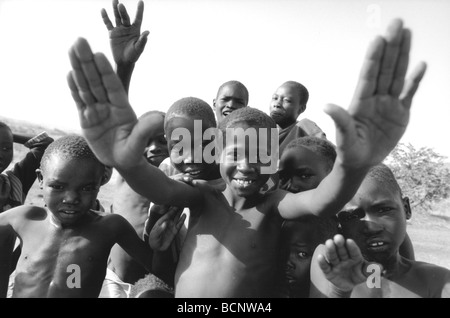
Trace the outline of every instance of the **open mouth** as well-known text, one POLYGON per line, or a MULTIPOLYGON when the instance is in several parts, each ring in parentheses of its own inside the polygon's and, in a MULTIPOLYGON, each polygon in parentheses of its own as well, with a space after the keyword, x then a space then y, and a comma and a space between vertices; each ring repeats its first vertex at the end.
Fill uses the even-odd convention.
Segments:
POLYGON ((367 242, 366 241, 367 250, 373 252, 382 252, 386 251, 389 247, 389 244, 386 242, 379 240, 371 240, 367 242))
POLYGON ((223 112, 222 113, 223 116, 227 116, 233 111, 231 110, 227 110, 223 112))
POLYGON ((236 182, 238 186, 243 188, 251 186, 255 181, 256 180, 248 179, 238 179, 236 178, 232 180, 236 182))

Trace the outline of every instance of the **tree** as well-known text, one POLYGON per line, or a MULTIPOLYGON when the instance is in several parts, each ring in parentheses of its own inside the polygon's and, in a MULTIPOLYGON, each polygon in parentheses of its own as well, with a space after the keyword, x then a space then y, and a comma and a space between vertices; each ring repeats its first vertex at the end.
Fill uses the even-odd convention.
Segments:
POLYGON ((391 168, 401 188, 404 195, 410 197, 411 209, 422 211, 430 209, 432 203, 436 203, 449 197, 450 191, 450 172, 445 161, 446 157, 439 154, 430 148, 424 147, 417 149, 411 144, 407 144, 399 143, 387 158, 385 163, 391 168))

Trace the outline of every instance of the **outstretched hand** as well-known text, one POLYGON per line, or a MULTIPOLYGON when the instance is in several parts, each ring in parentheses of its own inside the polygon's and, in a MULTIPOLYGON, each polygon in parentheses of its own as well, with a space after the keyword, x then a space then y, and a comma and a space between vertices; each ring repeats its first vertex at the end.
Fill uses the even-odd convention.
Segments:
POLYGON ((143 1, 138 2, 135 20, 131 25, 130 18, 124 5, 117 0, 113 0, 112 4, 113 8, 116 26, 113 25, 105 9, 101 10, 103 21, 109 32, 111 49, 115 63, 119 65, 123 64, 127 65, 135 63, 138 60, 144 49, 146 44, 149 31, 144 31, 141 35, 140 31, 143 17, 144 5, 143 1))
POLYGON ((364 168, 378 164, 385 158, 396 145, 404 134, 409 121, 411 104, 415 93, 426 71, 426 63, 420 63, 405 82, 405 77, 408 67, 411 42, 411 31, 404 28, 401 20, 395 19, 389 26, 385 37, 378 36, 369 47, 363 65, 353 99, 347 112, 338 106, 330 104, 326 106, 325 110, 333 119, 337 128, 336 139, 338 150, 338 157, 344 165, 359 168, 364 168))
POLYGON ((151 230, 147 229, 149 245, 154 250, 164 251, 169 247, 182 226, 186 218, 186 214, 182 214, 183 208, 176 207, 172 206, 159 206, 160 211, 158 213, 163 215, 158 219, 151 230))
POLYGON ((146 121, 145 117, 138 121, 136 115, 128 101, 128 97, 121 82, 104 54, 100 53, 93 54, 88 42, 83 38, 79 38, 71 48, 69 54, 72 70, 68 75, 68 83, 74 100, 77 106, 82 133, 96 155, 102 163, 108 166, 125 169, 133 167, 144 160, 142 154, 147 142, 148 130, 152 128, 146 121))
POLYGON ((365 261, 359 248, 353 240, 349 239, 345 240, 342 235, 335 235, 333 239, 327 240, 325 244, 325 250, 324 254, 319 254, 317 258, 318 263, 327 280, 332 284, 333 288, 332 292, 336 294, 341 294, 350 293, 355 286, 367 280, 367 276, 366 269, 369 263, 365 261))

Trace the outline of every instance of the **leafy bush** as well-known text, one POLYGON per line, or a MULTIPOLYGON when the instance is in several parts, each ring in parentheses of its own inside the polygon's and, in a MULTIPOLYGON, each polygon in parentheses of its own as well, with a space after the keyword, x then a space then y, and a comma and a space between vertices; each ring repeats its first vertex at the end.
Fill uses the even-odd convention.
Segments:
POLYGON ((450 193, 450 173, 448 165, 445 161, 446 157, 439 154, 430 148, 424 147, 417 149, 411 144, 407 144, 399 143, 386 160, 385 163, 391 168, 399 183, 404 195, 409 197, 412 209, 420 211, 427 211, 434 204, 448 198, 450 193))

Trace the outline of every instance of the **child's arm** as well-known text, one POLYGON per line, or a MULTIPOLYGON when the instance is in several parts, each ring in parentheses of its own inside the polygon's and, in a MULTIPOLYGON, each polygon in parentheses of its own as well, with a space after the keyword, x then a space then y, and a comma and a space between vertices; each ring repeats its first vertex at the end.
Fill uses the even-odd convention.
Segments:
POLYGON ((337 235, 332 239, 327 240, 324 245, 319 245, 316 249, 311 264, 311 279, 310 298, 324 297, 335 298, 345 298, 350 297, 352 291, 355 286, 366 281, 367 277, 364 275, 367 265, 362 256, 360 249, 353 240, 349 239, 345 240, 342 235, 337 235))
POLYGON ((132 74, 136 63, 145 48, 149 31, 144 31, 141 35, 140 30, 143 17, 144 4, 142 0, 138 2, 136 16, 133 24, 130 24, 130 18, 124 5, 117 0, 113 0, 112 4, 115 18, 116 26, 114 27, 105 9, 102 9, 101 13, 103 21, 109 32, 110 41, 113 57, 116 64, 116 72, 120 79, 127 93, 128 93, 132 74))
MULTIPOLYGON (((30 149, 30 151, 26 154, 24 158, 15 164, 12 170, 14 174, 20 181, 22 185, 22 191, 26 196, 29 190, 35 182, 36 178, 36 169, 38 169, 40 165, 40 161, 42 157, 45 150, 52 141, 53 143, 53 138, 49 137, 45 131, 33 137, 34 136, 30 136, 22 135, 14 133, 13 138, 14 142, 19 143, 30 149)), ((23 202, 25 199, 23 197, 23 202)))
POLYGON ((333 214, 340 210, 351 198, 357 190, 369 168, 382 162, 399 141, 405 131, 408 124, 412 99, 425 72, 426 66, 423 62, 415 69, 410 79, 405 82, 405 77, 408 65, 411 37, 410 31, 403 28, 402 20, 395 20, 389 25, 386 37, 377 37, 369 47, 362 68, 352 103, 347 111, 335 105, 327 105, 325 110, 333 119, 337 129, 336 133, 337 157, 332 171, 320 184, 316 189, 296 194, 286 194, 279 204, 279 210, 283 217, 288 218, 295 217, 303 213, 326 214, 333 214))
POLYGON ((118 244, 132 257, 138 262, 145 267, 146 270, 151 271, 153 255, 153 251, 163 251, 169 247, 185 218, 179 218, 179 213, 173 209, 160 218, 156 223, 151 234, 150 232, 149 244, 146 244, 137 234, 130 223, 126 219, 119 215, 115 214, 110 215, 118 220, 115 230, 118 244), (176 216, 177 221, 172 220, 176 216))
POLYGON ((117 169, 133 190, 157 204, 168 204, 178 206, 192 206, 202 202, 202 194, 198 189, 167 177, 162 171, 148 163, 142 155, 147 142, 148 130, 152 128, 148 121, 149 117, 145 117, 138 121, 136 115, 128 101, 127 95, 120 81, 105 56, 101 53, 93 54, 86 40, 80 37, 70 50, 69 55, 73 70, 69 73, 68 82, 74 99, 78 108, 81 130, 89 145, 101 162, 117 169))

